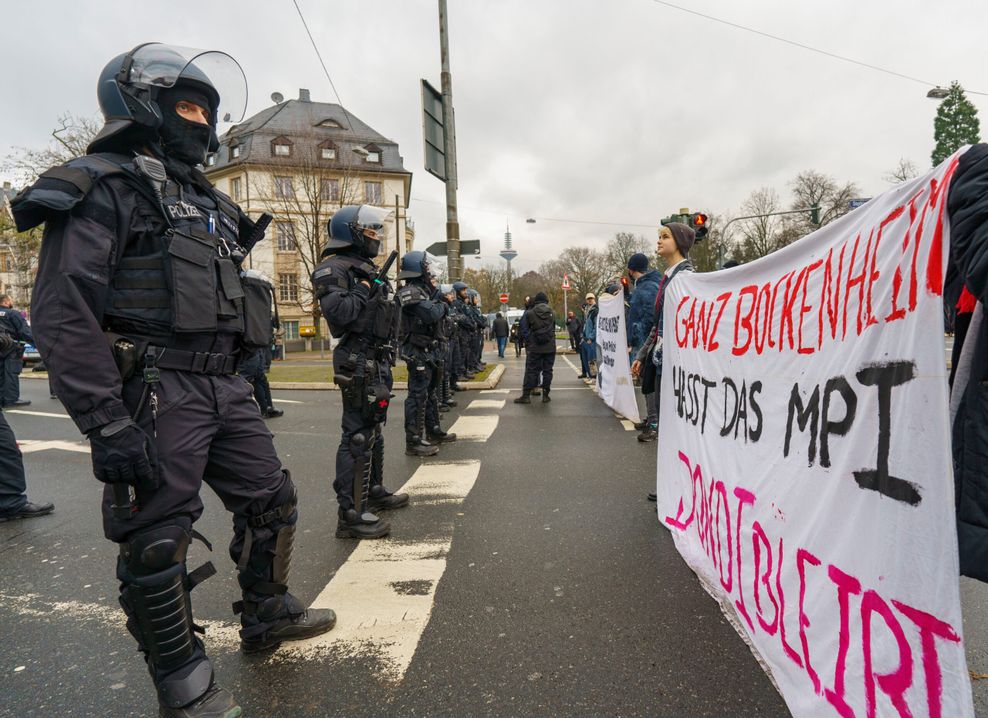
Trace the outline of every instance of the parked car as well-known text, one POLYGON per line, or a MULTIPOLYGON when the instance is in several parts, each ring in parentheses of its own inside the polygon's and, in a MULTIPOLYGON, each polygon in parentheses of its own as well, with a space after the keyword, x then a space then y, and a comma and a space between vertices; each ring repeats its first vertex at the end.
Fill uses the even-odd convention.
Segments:
POLYGON ((25 344, 23 356, 23 360, 26 365, 38 363, 41 361, 40 353, 34 345, 30 344, 25 344))

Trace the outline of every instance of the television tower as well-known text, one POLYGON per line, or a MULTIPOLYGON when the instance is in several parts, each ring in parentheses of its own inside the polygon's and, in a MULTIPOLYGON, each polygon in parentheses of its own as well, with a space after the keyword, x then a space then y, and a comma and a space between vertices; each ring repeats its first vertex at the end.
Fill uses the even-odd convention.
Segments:
POLYGON ((504 237, 504 248, 498 253, 502 258, 506 260, 507 264, 508 280, 508 286, 507 290, 510 291, 510 287, 512 279, 511 262, 518 254, 518 252, 512 248, 512 239, 509 225, 506 221, 506 229, 504 237))

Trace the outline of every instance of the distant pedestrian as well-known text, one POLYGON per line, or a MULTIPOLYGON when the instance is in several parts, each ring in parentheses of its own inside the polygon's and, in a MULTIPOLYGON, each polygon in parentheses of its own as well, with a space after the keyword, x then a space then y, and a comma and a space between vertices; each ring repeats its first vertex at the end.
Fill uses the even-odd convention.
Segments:
POLYGON ((20 312, 13 308, 13 302, 9 295, 0 295, 0 331, 6 332, 14 341, 21 343, 2 360, 0 378, 0 405, 9 407, 30 405, 31 401, 20 399, 19 377, 23 368, 23 343, 34 344, 34 339, 29 325, 20 312))
MULTIPOLYGON (((37 517, 51 513, 55 509, 52 503, 37 504, 28 500, 26 493, 26 479, 22 455, 13 432, 0 410, 0 523, 15 519, 37 517)), ((0 332, 0 357, 19 350, 17 342, 8 334, 0 332)))
POLYGON ((579 351, 582 336, 583 321, 572 311, 568 311, 566 325, 571 348, 574 352, 579 351))
POLYGON ((283 416, 284 412, 274 407, 269 383, 266 374, 266 370, 270 365, 269 359, 270 349, 262 348, 257 350, 247 359, 242 361, 238 368, 238 373, 252 386, 254 398, 257 403, 263 418, 275 418, 283 416))
POLYGON ((526 364, 522 395, 514 400, 515 403, 524 404, 531 403, 530 396, 534 388, 539 386, 541 377, 542 403, 550 402, 550 392, 556 351, 555 336, 555 316, 548 303, 548 296, 543 292, 538 292, 532 300, 532 307, 526 311, 521 320, 520 331, 526 345, 526 364))
POLYGON ((510 331, 509 326, 507 321, 499 311, 493 322, 491 330, 496 340, 498 355, 500 358, 504 358, 504 353, 510 331))
POLYGON ((596 351, 595 347, 596 333, 596 323, 598 311, 595 294, 589 292, 585 298, 585 302, 583 306, 584 318, 580 348, 581 370, 580 378, 595 378, 596 374, 592 366, 596 363, 596 351))
POLYGON ((519 320, 516 319, 511 326, 509 336, 509 341, 514 345, 517 357, 521 355, 522 343, 519 328, 519 320))

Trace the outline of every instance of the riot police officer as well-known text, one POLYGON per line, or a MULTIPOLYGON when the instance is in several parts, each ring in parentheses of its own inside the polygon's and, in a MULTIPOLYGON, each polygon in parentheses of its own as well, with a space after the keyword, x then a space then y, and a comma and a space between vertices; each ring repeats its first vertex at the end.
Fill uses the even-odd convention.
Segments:
POLYGON ((472 379, 475 375, 471 368, 472 346, 471 342, 475 325, 472 313, 468 307, 468 301, 469 286, 462 282, 454 282, 453 287, 455 298, 453 303, 454 317, 458 330, 457 354, 454 360, 456 364, 456 379, 472 379))
POLYGON ((105 536, 121 545, 117 566, 122 605, 157 690, 160 717, 238 716, 242 713, 233 696, 214 682, 213 669, 193 622, 189 590, 216 571, 211 564, 187 572, 186 554, 203 507, 199 494, 203 481, 211 486, 235 519, 230 554, 237 565, 243 600, 233 605, 241 620, 241 647, 247 653, 273 649, 283 641, 311 637, 332 629, 336 616, 331 610, 306 609, 288 590, 289 567, 298 516, 296 489, 278 457, 247 383, 236 374, 238 359, 269 341, 271 310, 240 278, 239 267, 271 218, 252 221, 225 195, 215 190, 197 168, 218 145, 215 129, 222 96, 224 112, 238 119, 244 112, 246 81, 238 64, 225 53, 193 51, 150 42, 110 60, 99 78, 98 100, 106 122, 84 156, 47 171, 11 203, 16 223, 22 231, 46 222, 32 304, 35 334, 56 393, 79 428, 90 440, 94 475, 105 484, 102 512, 105 536))
POLYGON ((439 298, 439 291, 432 285, 426 254, 421 251, 411 251, 403 257, 399 279, 406 280, 406 284, 397 292, 396 298, 401 311, 400 332, 402 357, 408 366, 408 394, 405 405, 406 454, 420 456, 434 455, 438 450, 438 443, 455 440, 455 435, 444 432, 439 424, 438 395, 439 374, 437 368, 440 359, 439 350, 440 325, 447 310, 439 298))
POLYGON ((487 327, 486 320, 480 308, 480 299, 479 292, 474 289, 468 289, 468 307, 471 313, 474 323, 474 331, 471 345, 472 359, 471 370, 478 373, 487 365, 482 360, 482 355, 484 339, 484 334, 487 327))
POLYGON ((378 254, 393 214, 379 208, 364 205, 341 207, 329 221, 329 241, 322 253, 322 260, 313 273, 312 284, 333 337, 340 340, 333 353, 334 381, 340 387, 343 406, 341 440, 337 451, 334 487, 339 504, 336 537, 341 538, 371 539, 387 536, 391 525, 377 516, 375 512, 404 507, 409 503, 408 494, 392 494, 383 485, 384 440, 382 430, 390 403, 396 327, 395 305, 387 296, 390 290, 385 271, 379 271, 372 261, 378 254))
POLYGON ((34 339, 29 326, 20 312, 14 309, 11 297, 7 294, 0 296, 0 330, 6 333, 16 341, 21 343, 0 360, 0 405, 10 407, 30 405, 31 401, 20 399, 19 376, 23 367, 23 343, 34 343, 34 339))
POLYGON ((444 284, 439 287, 441 300, 446 310, 439 330, 441 377, 439 391, 439 412, 447 412, 453 407, 458 405, 452 394, 453 390, 452 386, 455 382, 455 377, 453 373, 453 351, 454 345, 458 340, 456 334, 456 325, 454 321, 452 304, 454 295, 451 284, 444 284))

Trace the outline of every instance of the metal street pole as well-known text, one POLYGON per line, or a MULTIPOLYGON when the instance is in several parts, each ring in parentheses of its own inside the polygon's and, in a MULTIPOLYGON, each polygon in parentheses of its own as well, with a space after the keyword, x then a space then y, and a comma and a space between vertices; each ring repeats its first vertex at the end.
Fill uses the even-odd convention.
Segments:
POLYGON ((718 244, 718 270, 723 264, 723 252, 726 245, 728 237, 727 230, 734 222, 751 219, 800 213, 812 213, 814 210, 819 211, 819 205, 812 207, 791 210, 744 216, 734 218, 727 222, 721 231, 721 238, 718 244))
POLYGON ((445 129, 444 146, 446 177, 445 181, 446 191, 447 217, 446 229, 449 276, 451 283, 462 279, 462 263, 460 255, 460 244, 456 192, 457 188, 454 117, 452 99, 452 88, 449 56, 446 0, 438 0, 440 27, 441 65, 441 85, 443 124, 445 129))

